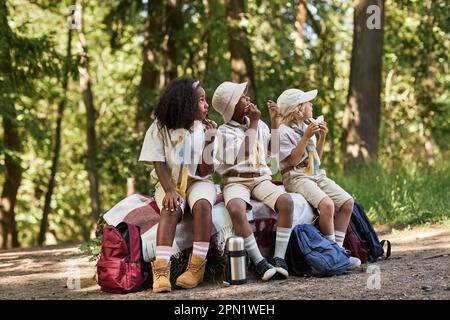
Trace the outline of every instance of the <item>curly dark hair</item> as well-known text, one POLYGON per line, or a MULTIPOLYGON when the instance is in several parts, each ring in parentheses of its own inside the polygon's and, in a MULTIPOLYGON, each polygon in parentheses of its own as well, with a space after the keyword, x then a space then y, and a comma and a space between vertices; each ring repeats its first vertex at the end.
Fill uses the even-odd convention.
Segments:
POLYGON ((192 86, 194 79, 186 77, 184 78, 177 79, 170 83, 161 96, 155 109, 155 115, 160 125, 164 126, 169 129, 176 129, 183 128, 187 130, 191 128, 197 116, 197 104, 194 90, 192 86))

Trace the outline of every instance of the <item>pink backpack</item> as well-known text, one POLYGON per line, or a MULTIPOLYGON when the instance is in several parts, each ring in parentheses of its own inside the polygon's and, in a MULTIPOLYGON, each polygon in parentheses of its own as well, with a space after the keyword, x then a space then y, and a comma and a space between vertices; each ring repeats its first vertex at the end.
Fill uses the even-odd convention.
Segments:
POLYGON ((141 240, 139 227, 123 222, 116 227, 109 225, 103 227, 102 246, 99 260, 97 263, 98 283, 102 291, 112 293, 127 293, 140 291, 149 287, 150 269, 150 264, 143 261, 141 240))

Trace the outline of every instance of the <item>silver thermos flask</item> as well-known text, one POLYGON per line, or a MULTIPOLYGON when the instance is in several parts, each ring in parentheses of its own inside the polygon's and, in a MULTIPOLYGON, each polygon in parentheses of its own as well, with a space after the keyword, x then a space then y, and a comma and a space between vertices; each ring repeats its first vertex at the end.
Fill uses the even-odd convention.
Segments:
POLYGON ((226 282, 232 285, 237 284, 243 284, 247 282, 246 269, 246 254, 244 246, 244 238, 237 236, 232 236, 227 239, 225 246, 226 264, 226 282))

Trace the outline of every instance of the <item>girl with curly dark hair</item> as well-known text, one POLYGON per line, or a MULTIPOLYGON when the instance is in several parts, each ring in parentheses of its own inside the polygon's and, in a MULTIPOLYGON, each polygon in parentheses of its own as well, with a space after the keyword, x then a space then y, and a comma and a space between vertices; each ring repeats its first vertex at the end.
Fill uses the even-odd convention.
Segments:
POLYGON ((156 248, 156 259, 152 264, 154 292, 171 292, 170 273, 170 258, 177 225, 187 208, 192 213, 194 222, 193 252, 190 257, 187 269, 176 281, 177 286, 185 288, 195 288, 203 279, 211 231, 212 220, 211 213, 216 197, 216 189, 212 181, 213 164, 212 160, 213 140, 209 135, 209 130, 218 127, 215 123, 206 119, 208 107, 205 97, 205 92, 200 82, 189 78, 182 78, 171 83, 164 91, 155 110, 156 119, 147 131, 139 160, 153 165, 152 177, 158 181, 155 187, 155 199, 161 211, 160 219, 157 231, 156 248))

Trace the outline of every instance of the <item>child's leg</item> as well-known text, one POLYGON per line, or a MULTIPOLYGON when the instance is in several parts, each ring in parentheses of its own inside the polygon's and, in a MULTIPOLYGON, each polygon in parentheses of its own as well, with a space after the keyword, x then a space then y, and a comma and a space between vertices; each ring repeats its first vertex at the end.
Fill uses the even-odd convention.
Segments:
POLYGON ((196 287, 203 279, 205 271, 206 262, 206 258, 209 248, 211 234, 212 218, 212 208, 216 198, 216 190, 212 181, 196 181, 191 184, 187 190, 187 195, 188 203, 191 208, 194 222, 194 226, 193 230, 194 234, 193 250, 186 271, 177 278, 176 284, 181 287, 188 289, 196 287))
POLYGON ((293 218, 293 211, 294 205, 292 199, 289 194, 285 193, 277 199, 275 206, 278 212, 278 218, 276 232, 276 239, 275 246, 274 257, 278 257, 284 259, 292 228, 293 218))
POLYGON ((181 217, 182 213, 181 207, 175 211, 171 211, 164 208, 163 201, 165 197, 165 193, 161 185, 158 183, 155 190, 155 198, 157 205, 160 209, 160 218, 157 229, 156 246, 156 259, 161 259, 170 260, 171 255, 172 251, 172 247, 175 234, 176 226, 181 217))
MULTIPOLYGON (((181 217, 182 211, 179 209, 175 211, 171 211, 164 209, 161 210, 160 218, 157 230, 157 237, 156 241, 157 247, 157 251, 159 246, 169 247, 172 248, 174 238, 177 224, 181 217)), ((156 258, 158 259, 158 255, 156 258)))
POLYGON ((235 232, 235 234, 244 238, 244 244, 245 248, 249 255, 255 265, 264 259, 264 258, 261 254, 257 244, 250 225, 247 219, 246 213, 247 209, 247 204, 244 200, 237 198, 229 200, 226 206, 231 218, 235 232))
POLYGON ((342 248, 345 237, 346 231, 351 218, 352 210, 353 210, 354 202, 353 198, 350 198, 340 207, 335 219, 336 241, 342 248))
POLYGON ((332 180, 324 175, 317 180, 318 184, 321 188, 329 197, 337 208, 339 208, 336 217, 334 221, 334 226, 336 238, 336 243, 342 247, 344 241, 347 228, 350 220, 353 207, 353 198, 344 190, 332 180))
POLYGON ((253 196, 278 212, 278 218, 276 231, 276 235, 274 255, 270 262, 276 269, 279 274, 286 278, 289 276, 287 264, 284 260, 291 232, 293 220, 293 214, 294 206, 293 201, 290 195, 286 193, 283 187, 277 186, 270 181, 272 180, 264 180, 256 185, 252 192, 253 196))
POLYGON ((251 227, 247 219, 246 213, 247 211, 247 204, 244 200, 237 198, 229 200, 226 206, 233 224, 233 226, 236 235, 240 236, 245 238, 253 234, 251 227))
POLYGON ((209 244, 211 235, 212 217, 212 208, 210 202, 204 199, 201 199, 196 202, 193 207, 192 210, 194 221, 194 233, 193 254, 197 255, 205 259, 209 248, 209 244))
POLYGON ((262 279, 264 282, 270 279, 276 274, 276 269, 271 265, 267 261, 262 255, 259 249, 251 227, 246 214, 247 208, 250 204, 250 189, 245 185, 238 183, 232 183, 225 186, 223 190, 224 199, 233 224, 235 234, 244 238, 244 246, 255 267, 255 272, 258 278, 262 279))
POLYGON ((299 193, 315 208, 319 209, 319 230, 323 233, 324 237, 330 240, 335 241, 334 229, 334 203, 320 187, 317 183, 313 178, 306 176, 302 176, 290 181, 291 185, 289 187, 290 191, 292 189, 299 193))
POLYGON ((319 202, 318 208, 320 212, 319 221, 319 228, 322 233, 324 237, 330 240, 335 241, 335 231, 333 217, 334 219, 334 204, 332 200, 327 196, 319 202))
POLYGON ((194 219, 194 238, 192 255, 190 257, 186 271, 177 278, 176 283, 177 286, 187 289, 193 288, 199 285, 203 280, 206 263, 206 258, 209 248, 211 232, 212 218, 211 211, 212 213, 212 207, 210 202, 204 199, 202 199, 195 202, 194 206, 192 208, 192 212, 194 219))
POLYGON ((175 234, 176 226, 182 214, 181 209, 172 212, 165 209, 161 210, 159 225, 158 223, 156 246, 156 260, 152 262, 153 282, 153 292, 171 292, 170 273, 170 260, 172 253, 172 246, 175 234))

